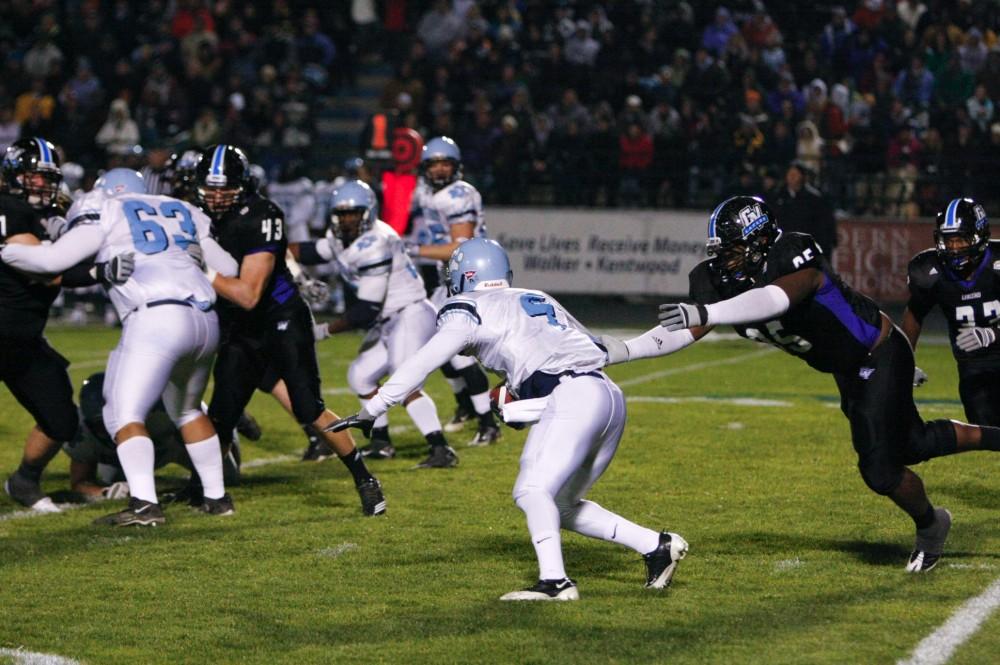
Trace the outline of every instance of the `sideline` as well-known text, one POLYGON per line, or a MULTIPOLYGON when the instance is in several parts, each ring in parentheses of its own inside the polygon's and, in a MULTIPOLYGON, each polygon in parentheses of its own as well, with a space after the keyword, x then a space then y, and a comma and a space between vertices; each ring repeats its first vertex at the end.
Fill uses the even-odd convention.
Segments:
POLYGON ((897 661, 897 665, 941 665, 949 660, 957 648, 974 635, 1000 604, 1000 577, 981 594, 970 599, 957 609, 947 621, 919 643, 907 659, 897 661))
POLYGON ((81 665, 79 661, 51 654, 39 653, 26 651, 19 649, 0 648, 0 657, 10 658, 12 662, 18 665, 81 665))

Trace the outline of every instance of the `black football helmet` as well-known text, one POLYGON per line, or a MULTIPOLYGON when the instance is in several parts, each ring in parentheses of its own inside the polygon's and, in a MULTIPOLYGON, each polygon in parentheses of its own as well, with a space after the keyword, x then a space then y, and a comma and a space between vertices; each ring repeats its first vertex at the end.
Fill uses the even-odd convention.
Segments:
POLYGON ((202 153, 195 170, 196 200, 211 216, 220 217, 242 203, 247 196, 253 192, 254 188, 248 159, 242 150, 232 145, 218 144, 206 148, 202 153))
POLYGON ((188 201, 194 201, 196 194, 196 172, 197 166, 202 156, 202 151, 197 148, 192 148, 179 153, 172 154, 165 169, 165 176, 171 185, 171 196, 188 201))
POLYGON ((55 203, 62 177, 60 166, 60 159, 53 145, 42 137, 21 138, 6 149, 0 169, 3 191, 9 194, 26 200, 32 207, 40 210, 48 208, 55 203))
POLYGON ((707 252, 711 260, 709 266, 724 282, 743 282, 757 276, 763 266, 770 248, 780 234, 774 215, 762 198, 754 196, 735 196, 726 200, 716 207, 710 218, 708 228, 707 252))
POLYGON ((88 430, 103 442, 113 445, 113 441, 106 429, 103 418, 103 409, 105 402, 103 395, 103 389, 105 378, 105 372, 96 373, 85 379, 80 389, 79 396, 80 409, 83 421, 88 430))
POLYGON ((937 213, 934 235, 937 253, 941 261, 950 269, 957 272, 963 272, 970 267, 978 265, 986 250, 990 237, 989 223, 984 207, 970 198, 955 198, 945 208, 937 213), (963 238, 966 243, 954 243, 954 238, 963 238))

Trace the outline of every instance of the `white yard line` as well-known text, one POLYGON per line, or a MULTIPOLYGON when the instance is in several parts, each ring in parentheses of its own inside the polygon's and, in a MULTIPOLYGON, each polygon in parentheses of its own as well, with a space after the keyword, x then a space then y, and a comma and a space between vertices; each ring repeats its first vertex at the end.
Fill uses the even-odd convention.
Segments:
POLYGON ((633 386, 669 376, 697 371, 712 367, 734 364, 753 359, 775 352, 775 348, 766 348, 751 352, 711 361, 706 361, 669 369, 663 370, 616 382, 621 387, 633 386))
POLYGON ((953 613, 949 620, 921 641, 907 659, 898 661, 896 665, 941 665, 947 662, 958 648, 977 632, 982 625, 1000 604, 1000 577, 981 594, 967 601, 953 613))
POLYGON ((0 648, 0 657, 6 657, 11 659, 14 664, 21 665, 80 665, 79 661, 55 655, 25 651, 21 649, 0 648))
POLYGON ((672 404, 699 403, 714 403, 740 406, 763 407, 789 407, 794 406, 792 402, 781 400, 741 397, 728 398, 724 397, 694 396, 680 397, 645 396, 628 396, 626 402, 643 403, 672 404))

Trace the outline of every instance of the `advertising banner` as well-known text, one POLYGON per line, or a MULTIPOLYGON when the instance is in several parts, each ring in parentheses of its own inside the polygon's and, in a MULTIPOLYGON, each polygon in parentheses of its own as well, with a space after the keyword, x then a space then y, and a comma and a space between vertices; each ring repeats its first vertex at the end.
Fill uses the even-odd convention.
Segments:
POLYGON ((834 253, 833 264, 835 270, 848 284, 881 304, 900 304, 908 301, 907 266, 911 258, 920 251, 933 247, 933 224, 928 221, 904 222, 888 220, 843 220, 838 223, 838 245, 834 253))

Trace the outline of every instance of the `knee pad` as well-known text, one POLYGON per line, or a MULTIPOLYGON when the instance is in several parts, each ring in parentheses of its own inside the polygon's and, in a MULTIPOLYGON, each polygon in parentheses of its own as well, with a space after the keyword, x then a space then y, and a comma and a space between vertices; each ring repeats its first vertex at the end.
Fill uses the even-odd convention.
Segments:
POLYGON ((357 395, 366 395, 375 392, 378 388, 378 379, 382 377, 372 376, 360 363, 354 362, 348 367, 347 376, 347 383, 350 389, 357 395))
POLYGON ((455 370, 460 371, 468 367, 476 364, 476 360, 470 356, 458 355, 450 359, 449 363, 455 370))
POLYGON ((910 433, 907 450, 904 460, 905 464, 916 464, 937 457, 954 454, 957 448, 957 437, 952 422, 948 420, 936 420, 923 423, 921 427, 915 427, 910 433))
POLYGON ((183 411, 174 418, 173 419, 175 425, 178 429, 192 422, 198 418, 205 415, 203 411, 199 409, 189 409, 183 411))
POLYGON ((899 465, 892 465, 885 462, 867 462, 861 461, 858 465, 863 481, 875 493, 881 495, 889 495, 898 487, 902 480, 903 467, 899 465))

